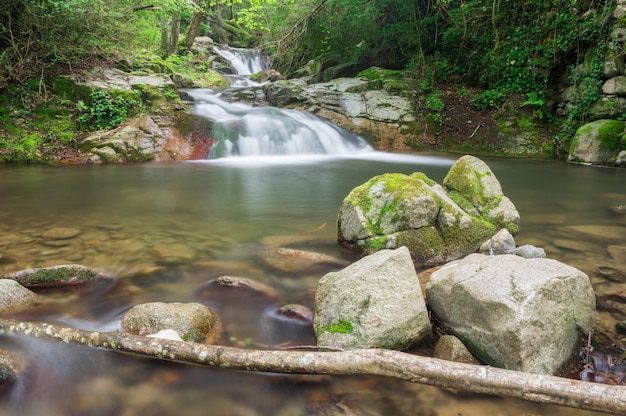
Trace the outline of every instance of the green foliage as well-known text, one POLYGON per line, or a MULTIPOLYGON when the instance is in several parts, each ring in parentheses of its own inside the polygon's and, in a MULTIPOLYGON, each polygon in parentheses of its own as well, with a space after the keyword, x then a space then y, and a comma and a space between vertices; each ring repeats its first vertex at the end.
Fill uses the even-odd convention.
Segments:
POLYGON ((438 94, 432 93, 427 96, 424 104, 427 109, 433 112, 432 118, 437 124, 441 125, 443 121, 442 111, 443 111, 445 106, 443 102, 439 97, 438 94))
POLYGON ((546 101, 545 97, 542 93, 532 92, 527 93, 527 100, 521 104, 521 107, 528 106, 533 107, 533 115, 540 120, 545 119, 552 121, 552 117, 551 113, 545 108, 546 101))
POLYGON ((141 107, 141 102, 136 99, 122 95, 119 95, 114 98, 106 91, 102 90, 96 90, 90 96, 90 104, 85 104, 82 100, 76 104, 76 108, 79 114, 77 121, 83 124, 86 128, 94 130, 114 128, 127 119, 130 109, 141 107))

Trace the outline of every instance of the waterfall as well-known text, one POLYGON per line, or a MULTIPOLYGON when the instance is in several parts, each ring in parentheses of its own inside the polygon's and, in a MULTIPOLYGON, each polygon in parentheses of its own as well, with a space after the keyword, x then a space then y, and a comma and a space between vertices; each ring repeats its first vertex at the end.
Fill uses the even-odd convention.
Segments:
POLYGON ((268 69, 264 59, 260 50, 254 49, 249 49, 225 47, 220 48, 213 46, 214 51, 228 61, 235 70, 238 75, 247 76, 252 75, 261 71, 268 69))
POLYGON ((216 141, 207 158, 212 159, 228 157, 306 155, 338 155, 347 156, 362 152, 372 151, 371 147, 360 137, 309 113, 272 107, 255 107, 245 104, 225 102, 210 90, 191 90, 186 93, 194 101, 193 112, 213 121, 210 136, 216 141))
MULTIPOLYGON (((272 107, 255 107, 244 104, 229 103, 219 98, 218 94, 210 90, 189 90, 186 95, 193 101, 192 111, 197 115, 207 118, 213 122, 210 137, 216 141, 206 158, 213 159, 232 157, 304 155, 336 155, 347 156, 363 152, 369 152, 373 150, 362 138, 309 113, 272 107)), ((267 69, 262 54, 259 50, 222 47, 214 47, 215 52, 228 60, 243 80, 234 80, 232 87, 239 88, 257 85, 246 81, 248 76, 267 69)))

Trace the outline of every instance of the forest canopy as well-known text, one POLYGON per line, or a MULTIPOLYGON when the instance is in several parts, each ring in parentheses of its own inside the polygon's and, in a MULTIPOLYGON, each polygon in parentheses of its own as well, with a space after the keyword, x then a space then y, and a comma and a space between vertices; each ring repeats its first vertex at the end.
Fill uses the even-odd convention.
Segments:
POLYGON ((509 92, 534 93, 541 100, 553 69, 580 63, 591 45, 603 45, 615 0, 524 0, 163 0, 0 0, 0 89, 14 83, 23 84, 44 78, 47 73, 60 65, 72 67, 97 59, 105 60, 144 51, 163 55, 184 54, 196 35, 211 36, 217 41, 266 48, 274 58, 273 65, 283 73, 289 74, 314 59, 334 64, 350 63, 399 69, 411 69, 420 75, 439 78, 460 77, 469 84, 490 91, 484 98, 483 105, 488 106, 509 92))

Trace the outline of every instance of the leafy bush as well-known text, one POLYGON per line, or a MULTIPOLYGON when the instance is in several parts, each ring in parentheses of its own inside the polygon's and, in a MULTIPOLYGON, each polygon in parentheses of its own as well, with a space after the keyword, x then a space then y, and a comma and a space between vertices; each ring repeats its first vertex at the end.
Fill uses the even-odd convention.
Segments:
POLYGON ((97 130, 102 129, 110 129, 114 128, 126 120, 130 109, 141 107, 141 101, 121 95, 119 95, 114 98, 106 91, 102 90, 97 90, 90 94, 90 104, 88 105, 81 101, 76 104, 76 108, 79 113, 77 120, 89 129, 97 130))

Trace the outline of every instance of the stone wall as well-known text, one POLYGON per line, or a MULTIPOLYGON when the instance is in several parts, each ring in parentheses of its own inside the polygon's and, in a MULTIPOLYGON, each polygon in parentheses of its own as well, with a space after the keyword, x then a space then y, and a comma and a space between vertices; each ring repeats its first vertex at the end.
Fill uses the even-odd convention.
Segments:
POLYGON ((624 56, 626 49, 626 0, 618 0, 613 15, 615 19, 612 25, 609 41, 606 45, 600 45, 587 51, 584 61, 561 77, 560 101, 557 106, 556 113, 561 116, 567 116, 569 112, 574 110, 577 104, 585 99, 589 91, 571 83, 572 78, 580 79, 586 76, 592 76, 594 69, 592 55, 598 52, 597 48, 606 46, 601 72, 601 83, 600 97, 592 103, 584 116, 585 124, 578 128, 571 143, 568 160, 572 162, 595 164, 604 164, 620 166, 626 166, 626 137, 624 133, 626 114, 626 78, 624 56))

